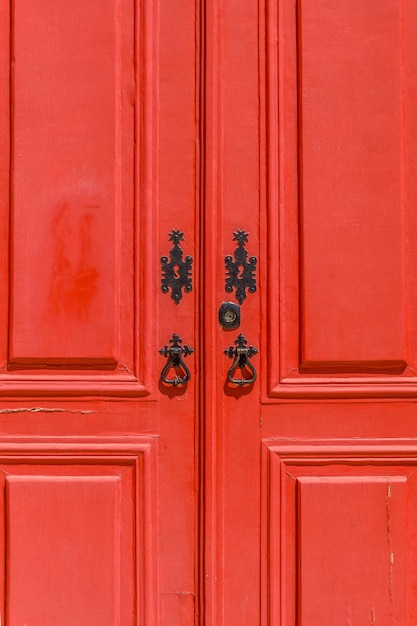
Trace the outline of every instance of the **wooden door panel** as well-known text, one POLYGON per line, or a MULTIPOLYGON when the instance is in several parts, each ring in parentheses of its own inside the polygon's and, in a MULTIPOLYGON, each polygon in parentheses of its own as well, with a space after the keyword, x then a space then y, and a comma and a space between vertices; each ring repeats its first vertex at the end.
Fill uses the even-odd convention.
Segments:
MULTIPOLYGON (((118 313, 122 269, 131 275, 132 224, 134 205, 134 90, 135 32, 133 0, 121 3, 108 0, 104 2, 67 2, 57 12, 54 2, 17 2, 13 4, 11 41, 12 61, 11 91, 12 107, 11 167, 12 263, 13 278, 11 304, 10 362, 67 365, 79 361, 91 367, 116 366, 120 351, 118 341, 120 321, 118 313)), ((128 345, 132 345, 132 324, 128 324, 128 345)))
POLYGON ((416 449, 412 442, 364 441, 359 444, 335 440, 331 442, 294 442, 290 444, 264 441, 264 468, 265 556, 270 565, 269 571, 265 570, 265 581, 270 609, 265 623, 326 623, 331 615, 332 623, 389 621, 394 614, 400 622, 408 623, 415 613, 411 599, 415 578, 411 564, 415 558, 416 538, 413 528, 416 509, 415 469, 416 449))
POLYGON ((404 171, 407 167, 404 142, 403 86, 405 69, 401 39, 404 26, 400 3, 379 2, 377 21, 371 5, 353 0, 346 0, 335 7, 325 1, 316 3, 301 0, 298 5, 297 33, 299 40, 297 51, 299 138, 298 166, 301 256, 300 261, 301 287, 301 369, 320 373, 320 367, 345 371, 350 367, 358 373, 405 367, 404 323, 403 222, 407 199, 402 193, 404 171))
POLYGON ((153 219, 148 219, 147 212, 157 209, 152 202, 152 182, 155 118, 152 113, 159 79, 146 60, 154 46, 155 30, 151 6, 145 11, 135 0, 66 3, 57 10, 54 3, 16 2, 2 7, 5 20, 10 17, 9 28, 3 30, 3 98, 10 102, 11 117, 2 116, 2 131, 6 144, 10 141, 10 168, 4 161, 2 204, 3 223, 10 226, 9 258, 4 254, 5 271, 1 283, 1 353, 3 388, 41 394, 59 388, 61 392, 87 394, 145 395, 149 394, 151 352, 156 348, 155 329, 144 301, 157 295, 156 265, 148 255, 156 236, 153 219))
POLYGON ((349 394, 393 395, 415 393, 415 281, 413 269, 416 257, 414 201, 415 195, 415 120, 412 112, 417 82, 415 63, 415 6, 411 3, 380 2, 376 12, 374 5, 348 0, 338 3, 283 0, 276 5, 268 2, 268 77, 278 76, 277 85, 270 79, 266 97, 268 112, 268 217, 270 245, 268 259, 269 335, 274 345, 279 345, 268 373, 270 396, 340 395, 342 387, 349 394))
POLYGON ((154 538, 156 478, 155 473, 155 441, 150 439, 133 439, 128 443, 95 438, 87 443, 81 439, 77 442, 61 439, 42 444, 38 441, 8 444, 3 441, 0 466, 3 483, 3 498, 5 551, 2 564, 5 574, 5 605, 2 619, 8 623, 71 624, 75 622, 87 625, 96 622, 107 624, 144 624, 155 617, 155 605, 152 594, 155 583, 154 570, 151 559, 158 559, 154 538))

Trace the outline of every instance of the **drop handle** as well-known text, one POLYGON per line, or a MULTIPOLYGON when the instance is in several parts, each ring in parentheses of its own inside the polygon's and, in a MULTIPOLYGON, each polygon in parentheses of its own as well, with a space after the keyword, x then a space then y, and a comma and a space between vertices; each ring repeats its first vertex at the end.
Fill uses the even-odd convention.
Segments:
POLYGON ((257 349, 251 345, 247 347, 248 340, 240 333, 235 341, 235 346, 231 346, 226 350, 224 352, 229 358, 234 359, 227 376, 229 382, 234 385, 240 386, 253 384, 257 377, 256 371, 250 360, 252 356, 258 353, 257 349), (240 378, 236 378, 235 373, 239 368, 243 374, 240 378), (246 378, 242 376, 245 371, 250 375, 246 378))
POLYGON ((194 352, 193 348, 187 345, 181 346, 183 340, 178 334, 174 333, 172 337, 169 341, 172 345, 170 346, 166 345, 158 351, 159 353, 168 359, 161 373, 161 380, 166 384, 176 386, 186 384, 190 379, 191 375, 189 370, 182 357, 185 357, 194 352))

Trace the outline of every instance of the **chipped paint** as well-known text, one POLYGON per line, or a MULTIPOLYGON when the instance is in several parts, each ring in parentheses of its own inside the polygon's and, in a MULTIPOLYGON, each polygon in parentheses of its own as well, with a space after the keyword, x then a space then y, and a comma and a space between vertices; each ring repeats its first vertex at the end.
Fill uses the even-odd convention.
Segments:
POLYGON ((23 407, 21 408, 14 408, 0 409, 0 414, 25 413, 25 412, 34 413, 60 413, 83 414, 88 414, 93 413, 96 411, 89 410, 58 408, 34 407, 23 407))
POLYGON ((127 365, 122 363, 118 363, 117 368, 119 370, 125 371, 126 372, 133 377, 135 377, 135 374, 127 365))
POLYGON ((375 617, 375 612, 373 606, 371 610, 371 615, 372 619, 371 626, 375 626, 376 622, 375 617))
POLYGON ((194 597, 195 594, 193 592, 181 591, 174 591, 172 592, 167 592, 160 594, 162 598, 162 596, 176 595, 181 596, 190 596, 194 597))
POLYGON ((392 497, 392 489, 390 483, 388 482, 387 490, 386 505, 387 527, 387 541, 388 545, 389 567, 389 579, 388 583, 389 591, 390 613, 391 617, 393 614, 393 577, 394 555, 392 551, 391 542, 391 517, 390 500, 392 497))

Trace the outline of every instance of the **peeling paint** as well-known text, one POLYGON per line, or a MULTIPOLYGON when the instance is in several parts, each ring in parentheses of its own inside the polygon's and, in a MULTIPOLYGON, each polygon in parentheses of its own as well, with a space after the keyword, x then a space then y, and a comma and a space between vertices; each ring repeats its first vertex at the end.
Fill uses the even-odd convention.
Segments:
POLYGON ((166 591, 165 593, 161 593, 160 596, 161 598, 165 596, 178 596, 181 598, 187 596, 191 596, 194 600, 195 598, 195 594, 191 591, 166 591))
POLYGON ((296 483, 297 481, 297 479, 289 472, 287 471, 285 472, 286 476, 287 476, 296 483))
POLYGON ((126 372, 133 377, 135 377, 135 375, 133 371, 126 365, 122 363, 118 363, 117 368, 117 369, 122 370, 126 372))
POLYGON ((171 592, 167 592, 160 594, 161 598, 163 596, 175 595, 182 596, 190 596, 194 597, 196 595, 192 592, 182 591, 175 591, 171 592))
POLYGON ((23 407, 21 408, 16 408, 0 409, 0 414, 25 413, 23 412, 36 413, 59 413, 84 414, 88 414, 93 413, 96 411, 88 410, 78 410, 62 408, 56 408, 34 407, 23 407))

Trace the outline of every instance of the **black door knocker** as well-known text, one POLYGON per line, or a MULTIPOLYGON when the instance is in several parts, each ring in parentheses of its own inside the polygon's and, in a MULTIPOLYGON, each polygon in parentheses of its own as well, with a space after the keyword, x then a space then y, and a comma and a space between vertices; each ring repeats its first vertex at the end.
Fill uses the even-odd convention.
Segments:
POLYGON ((168 359, 168 360, 161 373, 161 380, 166 384, 176 386, 186 384, 190 379, 190 371, 184 362, 182 357, 185 357, 194 352, 193 348, 187 345, 182 346, 180 345, 183 341, 181 337, 177 334, 175 332, 169 341, 172 345, 170 346, 166 345, 158 351, 159 353, 168 359), (168 377, 170 370, 171 372, 169 379, 168 377))
POLYGON ((256 371, 249 359, 253 356, 258 353, 258 350, 252 346, 247 347, 248 340, 240 333, 235 341, 236 347, 231 346, 226 350, 224 352, 228 357, 234 360, 228 372, 228 380, 231 384, 239 386, 249 385, 255 382, 257 376, 256 371), (236 378, 235 373, 238 368, 243 372, 241 378, 236 378), (246 379, 243 375, 246 371, 249 375, 246 379))

